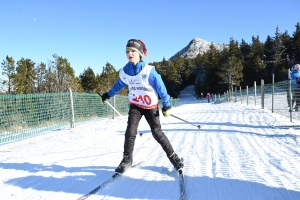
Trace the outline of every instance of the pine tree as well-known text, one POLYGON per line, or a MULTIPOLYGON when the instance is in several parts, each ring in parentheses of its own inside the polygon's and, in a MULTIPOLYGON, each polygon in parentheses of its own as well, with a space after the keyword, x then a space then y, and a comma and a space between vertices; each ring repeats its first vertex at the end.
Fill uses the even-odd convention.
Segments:
POLYGON ((299 21, 296 26, 296 29, 294 33, 293 34, 292 43, 293 41, 293 54, 292 58, 293 64, 298 63, 300 63, 300 26, 299 21))
POLYGON ((2 64, 1 62, 2 71, 2 75, 4 75, 7 79, 8 80, 4 80, 2 83, 5 87, 7 92, 5 93, 11 94, 13 91, 13 75, 15 72, 15 62, 13 58, 8 56, 6 56, 6 60, 3 60, 2 64))
POLYGON ((26 94, 35 93, 35 81, 36 77, 35 64, 31 59, 27 59, 21 58, 17 63, 16 72, 13 76, 13 81, 15 92, 18 94, 26 94))
POLYGON ((275 82, 285 80, 289 77, 287 77, 287 72, 288 70, 291 66, 291 58, 290 60, 292 53, 292 41, 291 37, 286 30, 284 33, 280 35, 280 37, 283 48, 281 53, 279 62, 277 64, 277 70, 275 76, 275 82))
POLYGON ((218 75, 222 81, 228 85, 228 90, 231 92, 235 91, 234 90, 234 86, 240 86, 243 76, 242 72, 243 68, 242 61, 238 58, 233 55, 232 55, 228 57, 227 61, 222 63, 220 70, 218 73, 218 75))
POLYGON ((56 72, 57 88, 59 93, 60 92, 65 92, 69 90, 69 86, 70 87, 74 90, 76 90, 76 82, 74 69, 72 68, 70 63, 67 59, 62 57, 55 54, 54 53, 53 58, 56 60, 52 63, 55 65, 53 66, 56 72))
POLYGON ((84 70, 82 74, 80 74, 79 78, 80 78, 82 86, 85 92, 96 92, 97 83, 96 81, 96 77, 93 70, 89 67, 85 70, 84 70))
POLYGON ((273 38, 272 37, 268 35, 265 43, 264 44, 264 56, 263 60, 265 68, 264 76, 263 78, 265 81, 265 83, 270 83, 270 77, 272 73, 273 72, 275 67, 274 66, 274 60, 276 52, 275 46, 275 42, 273 38))
POLYGON ((274 69, 272 73, 274 73, 276 78, 278 77, 278 71, 279 73, 282 68, 282 64, 285 59, 285 56, 284 58, 286 48, 285 47, 283 44, 282 35, 280 32, 278 27, 276 27, 275 38, 274 36, 275 51, 275 55, 273 59, 274 65, 274 69))
POLYGON ((239 46, 240 46, 238 41, 233 39, 234 38, 230 38, 229 47, 228 52, 229 50, 229 55, 233 55, 241 61, 243 62, 243 58, 244 60, 242 52, 239 46))
POLYGON ((230 92, 233 92, 234 86, 240 86, 242 81, 243 81, 243 72, 242 74, 243 69, 243 65, 244 59, 243 54, 240 48, 239 47, 239 43, 235 40, 232 38, 230 38, 230 42, 229 47, 228 49, 224 48, 222 52, 220 64, 220 66, 217 72, 217 74, 220 79, 223 83, 226 83, 230 92))
POLYGON ((57 73, 54 66, 53 65, 53 61, 51 61, 48 65, 47 69, 46 67, 45 82, 46 86, 45 90, 47 90, 44 92, 49 93, 53 93, 58 92, 58 82, 56 76, 57 78, 57 73))
MULTIPOLYGON (((243 84, 248 85, 253 81, 253 77, 255 76, 252 69, 253 66, 251 62, 252 57, 251 50, 251 46, 242 39, 241 46, 240 44, 240 49, 243 55, 244 60, 243 63, 244 68, 243 69, 244 79, 243 84)), ((253 41, 253 36, 252 39, 253 41)))
POLYGON ((182 81, 180 73, 178 67, 177 67, 175 62, 171 61, 170 63, 169 61, 168 72, 166 77, 166 81, 164 80, 166 83, 168 90, 169 93, 171 97, 176 98, 180 95, 180 86, 182 81))
POLYGON ((46 64, 42 62, 36 66, 36 92, 39 93, 43 93, 47 91, 46 86, 46 79, 45 77, 47 72, 46 69, 46 64))
POLYGON ((194 84, 195 80, 195 75, 196 77, 195 70, 196 68, 194 63, 192 59, 184 59, 184 62, 180 73, 182 81, 181 86, 180 88, 183 89, 188 86, 194 84))
POLYGON ((205 85, 206 70, 205 61, 204 63, 205 58, 204 58, 206 54, 202 55, 198 54, 194 60, 194 61, 196 68, 195 72, 196 74, 194 87, 195 93, 197 97, 202 97, 204 92, 205 90, 206 92, 205 85))
POLYGON ((220 64, 220 58, 221 60, 220 54, 217 50, 213 44, 210 45, 210 49, 207 53, 205 68, 206 73, 205 82, 205 93, 216 93, 219 89, 219 84, 218 86, 219 79, 217 75, 218 70, 219 72, 220 64))
MULTIPOLYGON (((101 89, 100 93, 108 92, 108 91, 114 84, 119 77, 119 74, 114 67, 114 66, 107 62, 105 66, 102 71, 102 72, 98 78, 97 78, 99 86, 96 88, 100 88, 101 89)), ((118 94, 124 94, 124 91, 122 91, 118 94)))
POLYGON ((243 76, 244 82, 243 80, 244 85, 252 86, 254 85, 254 81, 259 81, 263 78, 264 70, 264 65, 262 60, 263 56, 263 52, 264 48, 263 43, 260 42, 259 37, 259 36, 255 37, 252 37, 252 44, 247 46, 251 47, 250 48, 248 52, 244 54, 242 46, 241 47, 244 57, 243 67, 243 72, 244 78, 243 76))

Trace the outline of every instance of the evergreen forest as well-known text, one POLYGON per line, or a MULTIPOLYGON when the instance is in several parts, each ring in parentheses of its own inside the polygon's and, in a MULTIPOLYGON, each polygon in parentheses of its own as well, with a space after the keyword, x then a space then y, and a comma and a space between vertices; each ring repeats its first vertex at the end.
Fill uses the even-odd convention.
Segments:
MULTIPOLYGON (((195 85, 195 95, 200 96, 209 92, 214 94, 223 93, 236 87, 242 87, 243 89, 247 86, 252 87, 255 80, 258 86, 263 78, 265 84, 272 83, 272 74, 274 74, 275 82, 281 81, 287 79, 287 71, 295 64, 300 63, 300 25, 299 22, 295 25, 295 30, 290 36, 287 31, 281 32, 276 26, 275 36, 267 36, 264 42, 260 40, 259 36, 252 36, 252 42, 248 43, 243 40, 239 42, 233 38, 229 38, 229 45, 219 52, 212 44, 207 52, 198 55, 194 58, 190 59, 185 59, 178 54, 175 59, 158 61, 148 64, 153 65, 161 76, 171 97, 176 98, 180 95, 181 90, 190 85, 195 85)), ((3 79, 0 83, 0 94, 19 94, 50 93, 67 92, 70 86, 72 91, 79 92, 93 93, 98 92, 103 93, 108 91, 119 77, 119 72, 108 61, 100 74, 95 74, 93 70, 89 67, 82 72, 77 78, 75 72, 67 58, 54 54, 53 59, 47 63, 36 63, 29 58, 22 58, 16 62, 11 56, 6 56, 1 63, 1 69, 3 79)), ((124 89, 118 94, 127 96, 128 90, 124 89)))

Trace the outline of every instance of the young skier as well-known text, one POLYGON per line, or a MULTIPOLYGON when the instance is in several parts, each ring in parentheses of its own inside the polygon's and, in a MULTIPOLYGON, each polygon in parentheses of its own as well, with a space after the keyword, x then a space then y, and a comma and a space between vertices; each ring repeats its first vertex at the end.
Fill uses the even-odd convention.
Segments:
POLYGON ((147 65, 142 59, 143 53, 147 58, 148 54, 147 49, 143 41, 135 39, 131 39, 127 42, 126 49, 126 56, 129 61, 119 72, 119 78, 108 92, 102 95, 102 100, 103 102, 117 94, 121 90, 128 85, 129 92, 128 97, 130 106, 128 116, 127 128, 125 134, 123 158, 119 165, 115 170, 117 173, 122 173, 132 165, 132 156, 139 122, 143 115, 150 126, 153 137, 161 146, 166 153, 170 161, 177 170, 181 173, 181 170, 184 166, 177 154, 174 152, 173 148, 165 134, 162 131, 159 117, 158 100, 158 94, 162 101, 162 112, 165 118, 171 115, 170 97, 162 80, 160 75, 155 70, 154 66, 147 65))

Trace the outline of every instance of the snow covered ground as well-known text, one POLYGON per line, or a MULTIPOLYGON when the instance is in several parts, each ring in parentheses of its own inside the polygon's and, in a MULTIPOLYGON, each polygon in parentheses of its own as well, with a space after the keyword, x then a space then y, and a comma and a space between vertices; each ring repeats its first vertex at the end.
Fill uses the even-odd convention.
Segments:
MULTIPOLYGON (((172 109, 173 114, 192 123, 201 125, 201 129, 172 117, 165 118, 161 116, 162 129, 178 154, 185 159, 186 199, 206 200, 247 199, 256 199, 271 200, 275 199, 290 200, 300 199, 300 135, 299 122, 290 123, 288 118, 252 106, 230 103, 213 104, 194 100, 192 87, 188 87, 181 95, 181 106, 172 109)), ((111 119, 103 119, 76 125, 75 129, 66 128, 49 132, 31 138, 0 145, 0 189, 1 199, 20 199, 24 200, 47 199, 77 199, 108 179, 122 158, 124 135, 127 122, 127 116, 111 119)), ((143 117, 138 130, 144 135, 137 136, 134 154, 134 162, 145 161, 139 168, 130 169, 119 179, 87 199, 178 199, 180 191, 178 177, 171 164, 163 151, 153 138, 148 125, 143 117)))

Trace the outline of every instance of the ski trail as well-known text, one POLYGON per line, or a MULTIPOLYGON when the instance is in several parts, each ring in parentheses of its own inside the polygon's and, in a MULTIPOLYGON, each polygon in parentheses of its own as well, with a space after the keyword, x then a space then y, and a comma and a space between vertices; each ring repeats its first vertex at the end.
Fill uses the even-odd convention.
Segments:
MULTIPOLYGON (((281 147, 276 146, 276 142, 273 141, 275 140, 264 138, 264 142, 263 140, 257 140, 257 144, 259 144, 259 147, 269 158, 268 168, 273 171, 269 171, 270 175, 278 186, 279 187, 284 187, 288 189, 299 189, 299 186, 297 186, 289 181, 292 177, 289 175, 292 175, 286 172, 290 170, 290 168, 295 169, 295 165, 289 161, 288 162, 289 157, 288 153, 285 152, 285 148, 281 146, 281 147), (278 151, 278 147, 280 150, 281 151, 278 151)), ((299 167, 299 161, 296 165, 298 164, 299 167)))
MULTIPOLYGON (((186 183, 186 199, 212 200, 235 199, 283 199, 292 200, 299 199, 300 193, 300 175, 299 171, 300 159, 300 135, 297 128, 291 128, 292 124, 288 119, 259 108, 232 103, 211 104, 192 99, 189 102, 186 98, 184 103, 179 107, 171 109, 173 114, 192 123, 201 124, 201 130, 187 123, 172 117, 161 117, 162 130, 169 139, 174 149, 179 156, 184 158, 184 171, 186 183)), ((75 129, 64 128, 33 137, 0 146, 0 171, 1 175, 0 188, 3 199, 47 200, 52 199, 77 199, 110 178, 122 158, 123 153, 124 135, 128 120, 124 117, 113 119, 102 119, 76 124, 75 129)), ((178 199, 180 192, 178 176, 169 160, 160 146, 153 137, 146 121, 143 117, 137 130, 144 135, 136 137, 134 152, 134 163, 142 160, 146 161, 139 167, 128 171, 118 180, 88 199, 178 199)))

